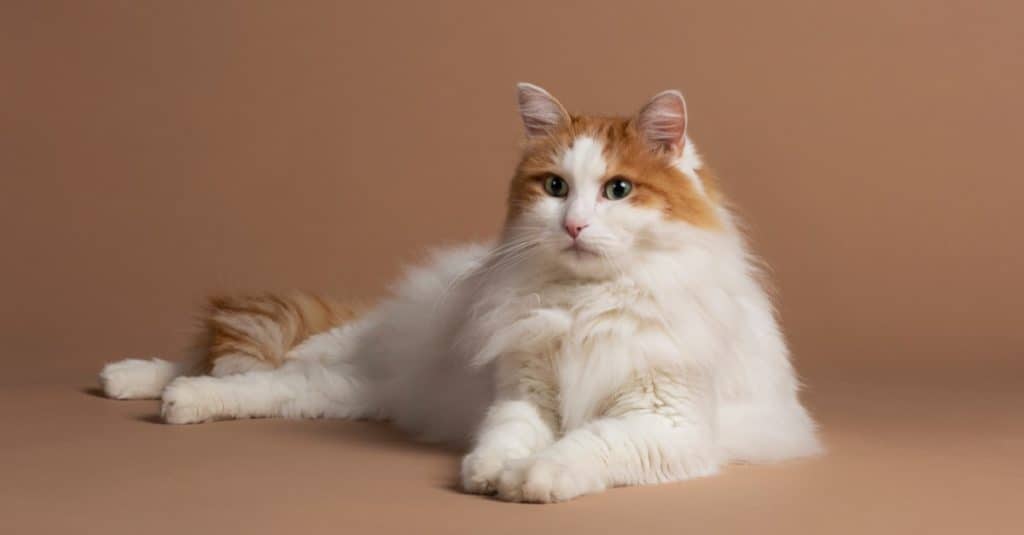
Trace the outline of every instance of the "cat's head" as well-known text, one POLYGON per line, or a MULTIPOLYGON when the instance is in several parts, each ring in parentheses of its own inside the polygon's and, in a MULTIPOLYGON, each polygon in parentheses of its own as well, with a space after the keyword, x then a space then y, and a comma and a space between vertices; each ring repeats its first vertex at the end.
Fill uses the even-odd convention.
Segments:
POLYGON ((510 186, 504 244, 506 251, 529 250, 531 256, 580 276, 604 277, 625 269, 646 256, 685 247, 681 237, 694 229, 716 230, 722 225, 719 196, 686 133, 687 114, 684 99, 678 91, 665 91, 655 96, 632 117, 622 118, 571 115, 549 92, 530 84, 518 85, 519 108, 526 132, 524 152, 510 186))

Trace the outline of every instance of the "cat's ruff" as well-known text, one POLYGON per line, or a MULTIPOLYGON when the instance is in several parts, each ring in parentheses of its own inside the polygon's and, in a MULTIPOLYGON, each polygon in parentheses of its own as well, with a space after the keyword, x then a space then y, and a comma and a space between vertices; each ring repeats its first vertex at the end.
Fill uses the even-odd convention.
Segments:
POLYGON ((511 501, 558 502, 611 487, 676 481, 715 473, 724 463, 774 461, 814 454, 820 450, 812 421, 798 399, 798 382, 757 268, 712 177, 686 134, 686 107, 678 92, 660 93, 630 120, 573 116, 543 89, 524 83, 519 88, 520 110, 528 133, 523 157, 511 184, 506 228, 496 244, 436 251, 425 264, 409 270, 386 300, 365 313, 304 294, 220 300, 212 304, 202 345, 190 365, 136 359, 109 364, 100 375, 106 394, 119 398, 162 397, 164 420, 176 424, 245 417, 362 418, 388 420, 420 439, 468 446, 461 473, 463 489, 511 501))

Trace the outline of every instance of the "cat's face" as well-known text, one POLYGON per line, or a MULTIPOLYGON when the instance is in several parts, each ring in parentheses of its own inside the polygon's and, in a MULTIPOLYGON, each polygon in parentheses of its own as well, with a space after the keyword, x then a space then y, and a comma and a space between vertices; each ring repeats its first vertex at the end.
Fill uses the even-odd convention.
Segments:
POLYGON ((653 99, 633 118, 603 118, 569 115, 551 95, 539 88, 522 83, 520 87, 520 109, 528 135, 523 156, 511 185, 504 247, 512 253, 517 246, 536 258, 580 276, 601 278, 624 270, 651 253, 685 246, 678 237, 685 226, 713 229, 720 224, 715 207, 718 197, 691 146, 687 148, 685 104, 678 92, 664 92, 653 99))

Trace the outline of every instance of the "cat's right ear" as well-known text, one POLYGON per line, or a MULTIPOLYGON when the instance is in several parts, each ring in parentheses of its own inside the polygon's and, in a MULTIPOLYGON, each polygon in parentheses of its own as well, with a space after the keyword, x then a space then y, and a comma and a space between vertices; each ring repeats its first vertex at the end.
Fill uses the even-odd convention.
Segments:
POLYGON ((519 111, 526 130, 527 137, 532 137, 548 135, 554 130, 569 124, 570 116, 563 106, 549 93, 541 87, 527 83, 517 83, 519 111))

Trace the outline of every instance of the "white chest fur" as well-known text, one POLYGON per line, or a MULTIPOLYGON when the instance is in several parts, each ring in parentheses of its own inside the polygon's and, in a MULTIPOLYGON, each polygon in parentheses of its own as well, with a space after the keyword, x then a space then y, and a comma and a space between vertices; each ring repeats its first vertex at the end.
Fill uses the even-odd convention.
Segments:
POLYGON ((506 341, 498 366, 501 387, 518 389, 555 414, 562 431, 574 429, 602 413, 612 397, 624 387, 650 371, 649 363, 672 356, 678 349, 660 316, 651 296, 630 282, 621 281, 596 284, 549 285, 542 293, 521 296, 506 303, 508 310, 521 310, 517 318, 504 326, 507 335, 500 338, 506 341))

